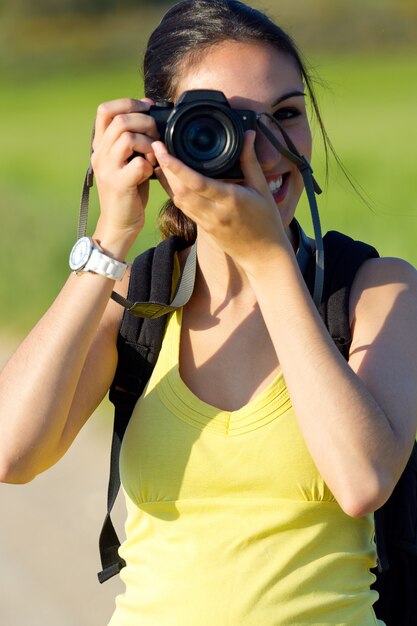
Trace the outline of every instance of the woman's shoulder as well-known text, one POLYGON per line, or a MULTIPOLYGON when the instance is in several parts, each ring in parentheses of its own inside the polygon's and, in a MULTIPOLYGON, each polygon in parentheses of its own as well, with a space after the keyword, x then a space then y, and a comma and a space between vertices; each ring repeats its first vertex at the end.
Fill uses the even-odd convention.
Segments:
POLYGON ((372 258, 365 261, 358 271, 353 282, 350 297, 350 314, 352 322, 359 314, 366 317, 378 313, 378 317, 384 314, 388 315, 399 302, 408 302, 417 315, 417 270, 408 262, 400 258, 388 257, 372 258))
POLYGON ((416 268, 404 259, 393 257, 380 257, 378 258, 371 258, 365 261, 357 272, 352 287, 352 295, 363 292, 365 290, 371 289, 398 286, 402 291, 404 288, 417 289, 417 272, 416 268))

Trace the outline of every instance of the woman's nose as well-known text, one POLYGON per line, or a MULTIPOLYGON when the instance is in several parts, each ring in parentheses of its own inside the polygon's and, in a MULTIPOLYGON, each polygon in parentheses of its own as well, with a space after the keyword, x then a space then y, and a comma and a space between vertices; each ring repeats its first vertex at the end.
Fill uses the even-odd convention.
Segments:
MULTIPOLYGON (((272 144, 260 129, 258 129, 256 134, 255 145, 255 149, 257 157, 263 171, 268 172, 274 170, 277 166, 279 162, 283 157, 280 153, 272 144)), ((276 129, 274 133, 276 135, 276 129)), ((281 141, 281 138, 277 138, 281 141)))

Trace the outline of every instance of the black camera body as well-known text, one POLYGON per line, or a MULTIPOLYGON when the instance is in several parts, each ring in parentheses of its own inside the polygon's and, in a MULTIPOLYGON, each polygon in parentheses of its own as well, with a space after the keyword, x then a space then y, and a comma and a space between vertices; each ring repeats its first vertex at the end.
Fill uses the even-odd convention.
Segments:
POLYGON ((212 90, 191 90, 183 93, 175 104, 164 101, 157 102, 148 112, 155 120, 160 137, 167 147, 168 152, 193 169, 211 178, 231 180, 243 178, 239 161, 243 146, 245 130, 256 129, 256 115, 255 111, 232 109, 223 92, 212 90))

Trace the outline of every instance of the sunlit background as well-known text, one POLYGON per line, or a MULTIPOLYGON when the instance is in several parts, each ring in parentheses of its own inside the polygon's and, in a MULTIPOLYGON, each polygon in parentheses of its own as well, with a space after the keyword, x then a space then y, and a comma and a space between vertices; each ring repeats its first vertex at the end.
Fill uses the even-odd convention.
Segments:
MULTIPOLYGON (((172 2, 121 0, 0 0, 0 197, 1 201, 0 356, 2 361, 51 302, 68 274, 67 257, 75 238, 81 185, 89 158, 89 144, 96 107, 102 101, 122 96, 139 97, 143 96, 140 69, 146 38, 172 2)), ((325 185, 323 152, 318 132, 313 164, 317 178, 326 188, 319 201, 323 230, 338 229, 376 246, 383 255, 401 256, 417 266, 417 3, 412 0, 267 0, 250 4, 265 9, 293 35, 312 70, 326 127, 337 152, 354 181, 356 192, 332 159, 329 180, 325 185)), ((98 564, 96 540, 104 511, 110 426, 108 405, 101 407, 64 460, 28 486, 0 486, 1 525, 0 540, 0 623, 6 626, 103 626, 111 615, 115 594, 121 587, 116 580, 101 588, 94 577, 98 564)), ((156 216, 165 194, 153 183, 145 235, 130 256, 158 241, 156 216)), ((305 198, 298 213, 306 231, 313 232, 305 198)), ((97 214, 97 199, 93 191, 90 229, 97 214)))

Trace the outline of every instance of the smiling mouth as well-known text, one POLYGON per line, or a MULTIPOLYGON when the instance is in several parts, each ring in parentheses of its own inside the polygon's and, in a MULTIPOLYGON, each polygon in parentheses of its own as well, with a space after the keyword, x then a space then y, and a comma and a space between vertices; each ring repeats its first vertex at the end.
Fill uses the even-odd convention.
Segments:
POLYGON ((268 185, 270 190, 273 195, 279 192, 282 186, 283 182, 283 176, 280 176, 280 177, 274 180, 269 181, 268 185))
POLYGON ((287 193, 288 187, 288 182, 290 177, 290 173, 286 172, 281 176, 269 181, 268 182, 269 189, 276 202, 281 202, 285 197, 287 193))
MULTIPOLYGON (((269 189, 272 195, 277 201, 281 200, 281 196, 285 195, 287 187, 287 183, 289 179, 290 173, 286 172, 281 176, 267 181, 269 189)), ((239 181, 229 181, 231 182, 235 182, 240 185, 245 185, 245 181, 239 181)))

